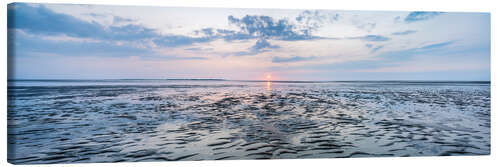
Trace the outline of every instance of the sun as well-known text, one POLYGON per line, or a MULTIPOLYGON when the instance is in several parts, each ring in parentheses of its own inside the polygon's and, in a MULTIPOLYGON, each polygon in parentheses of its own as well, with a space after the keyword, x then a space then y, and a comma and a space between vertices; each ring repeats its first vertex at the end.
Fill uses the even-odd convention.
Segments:
POLYGON ((272 78, 271 74, 267 74, 266 77, 267 80, 270 80, 272 78))

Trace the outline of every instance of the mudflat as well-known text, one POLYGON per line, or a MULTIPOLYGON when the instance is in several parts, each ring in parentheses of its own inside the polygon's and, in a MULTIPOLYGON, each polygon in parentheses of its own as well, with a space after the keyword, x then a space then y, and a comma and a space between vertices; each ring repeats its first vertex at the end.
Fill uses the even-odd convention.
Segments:
POLYGON ((8 159, 10 163, 23 164, 93 162, 150 161, 249 159, 318 158, 353 157, 470 155, 490 155, 490 84, 481 82, 260 82, 215 80, 211 81, 170 81, 140 80, 136 81, 46 81, 40 82, 16 81, 8 84, 8 159))

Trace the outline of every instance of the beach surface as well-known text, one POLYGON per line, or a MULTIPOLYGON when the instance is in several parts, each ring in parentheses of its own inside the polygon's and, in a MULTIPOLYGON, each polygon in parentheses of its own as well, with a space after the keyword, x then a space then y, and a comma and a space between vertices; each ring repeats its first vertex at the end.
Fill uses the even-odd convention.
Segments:
POLYGON ((272 82, 209 80, 23 80, 9 82, 8 93, 8 161, 17 164, 159 161, 199 160, 263 159, 316 158, 430 156, 467 155, 490 155, 490 82, 413 82, 409 81, 361 82, 272 82))

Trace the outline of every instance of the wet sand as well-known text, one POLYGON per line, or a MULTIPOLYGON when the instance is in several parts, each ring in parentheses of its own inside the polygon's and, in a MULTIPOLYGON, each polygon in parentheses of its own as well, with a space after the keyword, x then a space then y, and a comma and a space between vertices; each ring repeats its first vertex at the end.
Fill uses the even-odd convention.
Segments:
POLYGON ((146 85, 112 85, 8 86, 8 161, 17 164, 159 161, 199 160, 322 158, 431 156, 466 155, 490 155, 490 84, 478 83, 403 83, 380 82, 284 83, 214 81, 210 82, 176 83, 146 85))

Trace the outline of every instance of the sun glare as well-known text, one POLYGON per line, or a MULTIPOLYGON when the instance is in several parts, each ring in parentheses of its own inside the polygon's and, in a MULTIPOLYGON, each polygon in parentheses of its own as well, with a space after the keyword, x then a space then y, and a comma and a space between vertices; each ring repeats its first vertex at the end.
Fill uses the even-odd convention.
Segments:
POLYGON ((271 75, 269 74, 267 74, 266 77, 267 80, 270 80, 271 79, 271 75))

